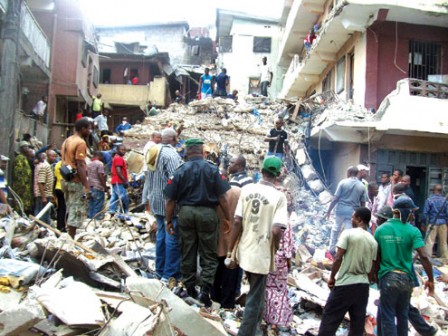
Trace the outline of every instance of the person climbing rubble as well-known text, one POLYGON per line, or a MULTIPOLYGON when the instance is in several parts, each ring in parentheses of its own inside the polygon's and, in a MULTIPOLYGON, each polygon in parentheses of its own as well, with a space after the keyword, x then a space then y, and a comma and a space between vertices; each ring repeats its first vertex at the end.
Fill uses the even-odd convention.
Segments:
POLYGON ((116 213, 118 208, 121 213, 127 213, 129 209, 129 199, 127 189, 129 185, 127 165, 124 159, 124 155, 126 154, 126 148, 123 144, 119 144, 117 148, 117 152, 112 160, 111 176, 112 174, 111 183, 111 195, 109 209, 109 215, 112 215, 116 213))
MULTIPOLYGON (((246 300, 246 305, 243 318, 238 335, 243 336, 252 336, 261 332, 261 319, 264 311, 266 282, 269 272, 274 270, 274 253, 278 250, 283 233, 287 226, 287 200, 285 195, 276 189, 276 180, 280 173, 283 161, 276 157, 268 157, 263 161, 262 170, 262 180, 256 184, 250 184, 242 188, 235 214, 234 222, 229 239, 229 252, 237 248, 236 261, 246 273, 250 288, 246 300)), ((228 267, 234 267, 234 263, 230 263, 228 267)))
POLYGON ((333 208, 335 208, 336 220, 331 232, 329 250, 330 253, 334 255, 337 240, 341 230, 352 228, 351 218, 354 210, 360 206, 363 207, 368 200, 367 191, 363 184, 358 178, 358 167, 352 166, 347 169, 347 178, 339 182, 334 197, 330 204, 325 218, 328 220, 333 208))

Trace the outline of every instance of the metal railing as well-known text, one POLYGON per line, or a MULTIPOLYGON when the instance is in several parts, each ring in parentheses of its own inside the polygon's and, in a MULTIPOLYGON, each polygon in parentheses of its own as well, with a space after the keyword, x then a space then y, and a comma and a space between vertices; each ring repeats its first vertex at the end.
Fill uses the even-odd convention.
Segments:
POLYGON ((419 96, 431 98, 448 99, 448 85, 446 84, 432 82, 416 79, 409 78, 409 94, 415 96, 419 96))
POLYGON ((24 3, 21 10, 20 24, 20 28, 26 38, 30 43, 33 49, 36 54, 43 62, 48 68, 50 64, 50 55, 51 53, 50 44, 46 36, 42 30, 36 19, 35 19, 28 6, 24 3))

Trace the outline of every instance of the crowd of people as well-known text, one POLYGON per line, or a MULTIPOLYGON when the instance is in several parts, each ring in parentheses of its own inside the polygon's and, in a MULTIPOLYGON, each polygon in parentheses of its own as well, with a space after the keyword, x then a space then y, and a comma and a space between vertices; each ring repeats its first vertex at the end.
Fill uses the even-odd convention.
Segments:
MULTIPOLYGON (((181 157, 177 148, 179 131, 169 127, 154 133, 144 148, 145 183, 142 198, 147 211, 154 215, 157 223, 155 276, 163 282, 182 281, 186 292, 178 294, 196 300, 209 308, 214 300, 227 309, 233 309, 241 292, 241 284, 244 273, 250 285, 239 335, 255 335, 260 332, 261 320, 274 327, 287 330, 292 322, 292 310, 288 297, 288 277, 295 246, 289 220, 295 203, 291 192, 282 186, 282 159, 288 152, 288 141, 282 119, 278 119, 264 139, 270 145, 261 167, 261 178, 259 182, 247 173, 245 156, 238 154, 232 157, 225 171, 206 159, 206 149, 201 139, 186 139, 185 154, 181 157)), ((438 235, 441 256, 447 258, 446 231, 448 212, 441 185, 436 185, 424 206, 422 222, 427 223, 428 238, 425 243, 421 232, 415 225, 415 203, 409 177, 399 170, 381 175, 380 185, 366 180, 369 168, 362 164, 348 168, 346 177, 339 184, 325 216, 328 220, 334 208, 336 219, 331 233, 327 256, 334 260, 328 285, 331 292, 324 310, 319 335, 334 335, 347 312, 350 316, 350 335, 362 335, 365 327, 366 308, 371 284, 376 282, 380 291, 378 326, 379 335, 404 335, 407 331, 408 319, 421 335, 435 335, 436 329, 427 323, 410 303, 412 288, 419 283, 413 264, 413 250, 417 254, 427 275, 425 285, 431 295, 435 289, 430 257, 433 253, 434 241, 438 235)), ((45 209, 50 202, 56 205, 56 227, 74 237, 86 218, 103 219, 129 211, 129 175, 125 158, 126 148, 122 143, 108 143, 107 111, 101 110, 93 121, 83 117, 76 121, 74 134, 66 139, 59 150, 53 145, 34 150, 27 134, 20 143, 13 172, 12 188, 20 198, 15 208, 26 213, 41 214, 41 221, 51 224, 51 213, 45 209), (94 123, 103 142, 91 151, 89 143, 94 123), (105 208, 106 194, 110 200, 105 208)), ((120 132, 128 125, 125 119, 115 130, 120 132)), ((0 201, 6 200, 0 190, 0 201)))

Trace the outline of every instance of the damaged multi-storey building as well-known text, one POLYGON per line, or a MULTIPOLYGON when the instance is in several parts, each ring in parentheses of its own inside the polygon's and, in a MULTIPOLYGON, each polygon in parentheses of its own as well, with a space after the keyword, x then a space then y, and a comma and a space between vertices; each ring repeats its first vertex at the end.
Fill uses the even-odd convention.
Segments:
POLYGON ((312 103, 303 105, 305 117, 310 114, 309 145, 315 164, 333 190, 338 180, 344 178, 347 166, 363 162, 371 167, 370 180, 378 180, 381 172, 390 172, 398 168, 411 176, 413 186, 421 205, 431 187, 436 183, 445 182, 448 177, 448 159, 445 152, 448 142, 447 114, 448 100, 447 52, 448 48, 448 7, 439 1, 424 1, 295 0, 286 2, 284 29, 277 61, 278 73, 284 72, 283 86, 279 96, 285 98, 298 98, 299 102, 312 103))

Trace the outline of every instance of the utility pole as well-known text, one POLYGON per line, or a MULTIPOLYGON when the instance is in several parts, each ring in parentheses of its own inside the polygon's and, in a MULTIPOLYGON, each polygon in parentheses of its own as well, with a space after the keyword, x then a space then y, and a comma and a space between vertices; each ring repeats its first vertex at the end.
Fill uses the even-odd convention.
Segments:
MULTIPOLYGON (((8 7, 2 31, 3 53, 1 57, 0 108, 0 154, 7 155, 14 161, 14 152, 15 116, 17 109, 17 91, 19 79, 19 48, 20 17, 23 0, 8 0, 8 7)), ((10 166, 9 172, 12 167, 10 166)))

